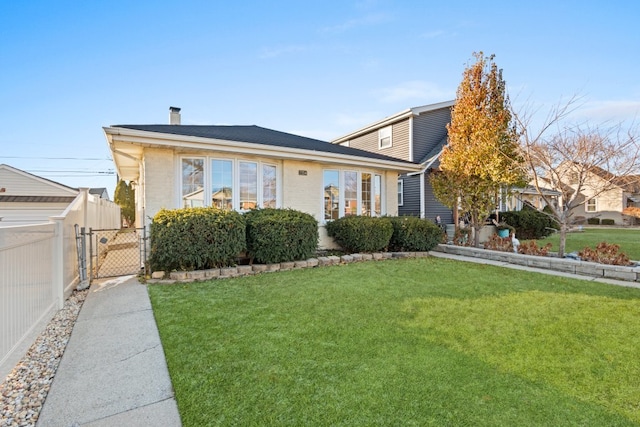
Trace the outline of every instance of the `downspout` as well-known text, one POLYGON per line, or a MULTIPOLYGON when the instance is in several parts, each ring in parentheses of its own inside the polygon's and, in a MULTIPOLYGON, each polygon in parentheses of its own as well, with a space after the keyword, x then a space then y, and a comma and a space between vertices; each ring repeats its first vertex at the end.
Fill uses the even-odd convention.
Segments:
POLYGON ((414 149, 413 138, 413 124, 414 120, 413 119, 413 115, 409 117, 409 162, 413 162, 414 156, 413 147, 414 149))
POLYGON ((419 176, 420 182, 420 218, 424 219, 426 216, 425 195, 425 182, 426 176, 425 172, 421 172, 418 176, 419 176))
POLYGON ((425 180, 427 171, 431 166, 439 157, 443 151, 440 151, 439 153, 431 158, 424 162, 424 166, 419 172, 415 172, 407 174, 407 176, 419 176, 420 182, 420 218, 426 218, 425 193, 425 180))

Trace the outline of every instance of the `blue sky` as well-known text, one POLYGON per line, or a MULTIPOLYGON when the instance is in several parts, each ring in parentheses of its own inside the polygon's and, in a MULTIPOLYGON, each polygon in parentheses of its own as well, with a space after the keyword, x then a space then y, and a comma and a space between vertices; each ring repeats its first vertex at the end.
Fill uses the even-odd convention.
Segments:
POLYGON ((551 105, 576 93, 583 96, 579 119, 596 123, 640 119, 640 3, 625 1, 450 2, 418 1, 176 1, 4 1, 0 7, 0 161, 71 186, 107 187, 112 197, 115 179, 102 127, 115 124, 167 124, 169 106, 182 107, 182 124, 251 124, 325 140, 329 140, 407 108, 454 99, 463 70, 475 51, 496 55, 495 62, 502 69, 514 107, 530 102, 542 117, 551 105))

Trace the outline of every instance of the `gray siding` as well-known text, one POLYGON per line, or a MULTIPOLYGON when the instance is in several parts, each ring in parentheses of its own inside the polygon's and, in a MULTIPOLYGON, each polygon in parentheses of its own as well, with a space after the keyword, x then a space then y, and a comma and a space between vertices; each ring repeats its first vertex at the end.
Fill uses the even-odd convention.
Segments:
POLYGON ((349 147, 377 153, 404 160, 409 160, 409 133, 410 135, 409 119, 405 119, 392 125, 392 147, 381 149, 378 148, 378 129, 372 131, 349 141, 349 147))
POLYGON ((451 121, 451 107, 448 107, 424 113, 413 118, 413 151, 414 155, 413 160, 417 162, 423 161, 425 156, 434 149, 436 145, 440 143, 447 134, 446 125, 451 121))
POLYGON ((433 189, 429 181, 429 175, 425 175, 425 181, 425 217, 434 220, 437 215, 439 215, 443 224, 449 224, 453 223, 453 214, 452 210, 440 203, 435 196, 433 192, 433 189))
POLYGON ((399 215, 403 215, 420 216, 420 175, 412 176, 403 175, 398 178, 404 180, 404 201, 403 205, 398 207, 398 211, 399 215))

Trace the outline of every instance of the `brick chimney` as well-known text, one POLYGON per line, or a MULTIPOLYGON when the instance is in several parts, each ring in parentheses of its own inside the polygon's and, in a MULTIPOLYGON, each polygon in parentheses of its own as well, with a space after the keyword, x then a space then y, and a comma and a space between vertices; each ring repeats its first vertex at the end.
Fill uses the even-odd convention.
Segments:
POLYGON ((169 109, 170 113, 169 118, 169 123, 172 125, 180 125, 181 123, 181 116, 180 114, 181 108, 171 106, 169 109))

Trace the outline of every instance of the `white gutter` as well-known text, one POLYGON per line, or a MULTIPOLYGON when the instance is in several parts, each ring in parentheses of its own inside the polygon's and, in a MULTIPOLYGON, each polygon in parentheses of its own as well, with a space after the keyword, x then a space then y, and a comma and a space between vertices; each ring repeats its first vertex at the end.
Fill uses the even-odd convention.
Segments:
POLYGON ((414 176, 420 174, 424 174, 431 166, 440 156, 441 155, 443 150, 440 150, 440 152, 431 158, 426 160, 423 164, 424 165, 421 169, 420 171, 416 172, 408 173, 407 176, 414 176))

